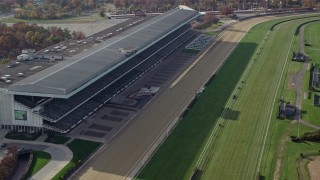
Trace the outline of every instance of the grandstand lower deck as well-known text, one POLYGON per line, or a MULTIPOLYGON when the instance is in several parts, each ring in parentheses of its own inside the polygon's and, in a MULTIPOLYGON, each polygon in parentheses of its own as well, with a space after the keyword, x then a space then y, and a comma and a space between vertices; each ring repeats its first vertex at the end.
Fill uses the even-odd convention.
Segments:
MULTIPOLYGON (((45 104, 39 114, 44 117, 44 127, 53 130, 63 133, 66 133, 73 129, 85 119, 122 91, 128 86, 134 82, 163 60, 169 55, 184 44, 187 41, 198 33, 195 31, 191 30, 189 25, 185 25, 176 31, 172 33, 146 50, 132 58, 132 59, 120 66, 116 69, 73 96, 67 99, 60 99, 56 98, 52 99, 47 103, 45 104)), ((20 96, 16 96, 15 100, 25 105, 30 107, 28 101, 20 96)), ((33 107, 36 103, 32 103, 33 107)))

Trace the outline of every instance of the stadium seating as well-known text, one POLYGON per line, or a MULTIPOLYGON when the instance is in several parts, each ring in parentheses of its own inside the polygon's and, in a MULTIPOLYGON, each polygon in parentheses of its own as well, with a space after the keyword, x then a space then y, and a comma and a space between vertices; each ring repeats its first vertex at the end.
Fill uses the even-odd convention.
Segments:
POLYGON ((14 98, 15 101, 24 105, 30 108, 33 108, 37 106, 42 103, 48 99, 50 98, 40 97, 33 96, 29 96, 15 95, 14 98))
POLYGON ((68 132, 78 124, 82 122, 85 118, 111 99, 115 95, 121 92, 129 83, 134 81, 142 74, 148 71, 158 63, 173 52, 192 37, 198 33, 190 29, 190 25, 185 25, 180 28, 138 55, 109 73, 68 99, 55 99, 45 105, 41 114, 46 120, 44 123, 46 127, 62 133, 68 132))
POLYGON ((199 36, 186 46, 185 49, 197 50, 198 51, 203 50, 208 44, 208 43, 214 39, 214 37, 209 35, 203 34, 199 36))

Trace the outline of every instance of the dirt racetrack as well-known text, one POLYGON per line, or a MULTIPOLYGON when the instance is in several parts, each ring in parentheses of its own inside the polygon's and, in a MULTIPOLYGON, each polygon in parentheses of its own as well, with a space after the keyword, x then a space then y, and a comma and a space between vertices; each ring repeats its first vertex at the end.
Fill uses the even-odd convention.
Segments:
POLYGON ((311 180, 318 180, 320 176, 320 157, 318 156, 314 156, 316 157, 311 157, 312 161, 307 164, 309 165, 307 165, 310 175, 311 180))
POLYGON ((176 118, 189 101, 206 81, 217 69, 236 45, 249 28, 258 23, 274 18, 276 17, 259 17, 234 24, 229 28, 220 34, 221 40, 215 47, 211 49, 191 68, 185 73, 172 85, 165 89, 154 98, 151 103, 147 106, 125 128, 101 149, 78 171, 70 179, 84 179, 88 180, 97 179, 120 179, 133 178, 128 176, 148 150, 148 149, 170 122, 176 118))

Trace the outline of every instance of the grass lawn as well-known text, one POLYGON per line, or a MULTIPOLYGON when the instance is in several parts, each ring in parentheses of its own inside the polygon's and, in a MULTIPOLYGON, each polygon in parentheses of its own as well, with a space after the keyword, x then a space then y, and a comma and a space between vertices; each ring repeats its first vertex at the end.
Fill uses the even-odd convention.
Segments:
MULTIPOLYGON (((311 99, 309 99, 303 100, 302 105, 302 109, 303 113, 302 115, 302 119, 315 125, 320 126, 320 107, 316 106, 313 105, 314 93, 313 91, 312 94, 311 99)), ((305 92, 307 92, 306 90, 305 92)))
POLYGON ((213 32, 206 32, 204 33, 212 36, 217 36, 220 32, 221 31, 217 31, 213 32))
MULTIPOLYGON (((320 149, 320 145, 319 143, 311 142, 305 142, 297 143, 289 141, 287 144, 287 147, 285 151, 284 156, 282 159, 282 162, 281 179, 287 179, 298 180, 299 176, 297 166, 297 161, 300 157, 301 152, 305 155, 311 154, 318 153, 320 149)), ((289 135, 297 135, 298 128, 298 124, 289 125, 289 127, 287 123, 287 130, 289 131, 289 135)), ((312 131, 314 130, 304 126, 300 126, 300 134, 302 134, 305 132, 312 131)))
POLYGON ((221 22, 216 23, 218 24, 212 24, 211 26, 207 27, 205 27, 206 30, 211 31, 221 26, 222 25, 224 24, 221 22))
MULTIPOLYGON (((309 153, 313 153, 315 150, 320 148, 319 143, 313 143, 309 142, 303 143, 297 143, 291 142, 289 136, 293 135, 298 137, 298 131, 300 135, 308 131, 314 130, 302 125, 298 128, 299 123, 288 120, 281 120, 275 122, 273 126, 270 129, 270 133, 268 139, 270 139, 270 143, 267 144, 264 159, 263 167, 261 170, 268 179, 272 179, 277 174, 278 178, 283 179, 298 179, 298 173, 296 160, 300 158, 300 153, 308 154, 309 153), (279 170, 278 174, 274 172, 277 162, 280 163, 279 170)), ((306 115, 313 111, 310 107, 306 106, 306 102, 311 103, 312 99, 310 101, 308 98, 309 71, 306 71, 303 80, 303 93, 307 91, 307 100, 303 100, 303 94, 302 97, 302 118, 305 119, 306 115)), ((289 74, 297 72, 299 70, 297 67, 293 67, 293 64, 297 64, 297 62, 288 61, 290 62, 288 69, 285 83, 283 85, 283 91, 279 92, 282 94, 278 97, 288 97, 292 96, 292 91, 288 91, 288 84, 289 74)), ((294 43, 292 49, 296 51, 300 48, 298 44, 294 43)), ((297 43, 300 36, 295 37, 297 43)), ((276 110, 273 112, 276 113, 276 110)))
MULTIPOLYGON (((318 64, 320 64, 320 37, 319 32, 320 26, 320 22, 319 22, 317 23, 310 24, 305 27, 305 42, 306 42, 311 45, 309 46, 305 46, 305 50, 311 59, 311 63, 318 64)), ((302 119, 316 125, 320 126, 320 115, 319 110, 320 112, 320 107, 314 106, 313 103, 313 94, 317 92, 314 92, 310 91, 312 94, 311 99, 307 99, 302 101, 302 109, 305 113, 303 114, 302 119)), ((309 92, 309 82, 310 72, 309 70, 305 72, 304 83, 304 92, 309 92)))
POLYGON ((263 38, 256 34, 254 37, 247 37, 241 42, 227 61, 196 102, 193 107, 184 118, 177 126, 161 147, 153 157, 150 162, 142 171, 138 176, 138 179, 188 179, 193 171, 195 164, 208 137, 209 132, 214 126, 216 121, 222 112, 227 99, 230 97, 233 90, 248 62, 257 47, 256 41, 260 42, 263 38), (238 61, 238 57, 241 57, 242 61, 238 61))
POLYGON ((41 151, 33 151, 33 159, 30 167, 26 176, 26 180, 27 179, 33 175, 37 172, 49 162, 51 158, 51 155, 49 153, 41 151))
MULTIPOLYGON (((264 37, 271 25, 282 20, 269 21, 254 27, 245 37, 229 58, 225 64, 196 102, 193 107, 178 125, 155 154, 143 170, 142 170, 136 179, 189 179, 199 158, 201 151, 210 137, 210 133, 218 119, 225 123, 223 128, 215 135, 213 143, 202 163, 200 169, 201 179, 256 179, 258 171, 257 166, 262 152, 261 148, 264 143, 264 137, 270 120, 270 128, 274 134, 268 136, 268 142, 274 142, 272 146, 268 145, 265 149, 271 149, 275 152, 279 139, 272 139, 276 137, 282 137, 282 133, 276 125, 275 115, 277 102, 273 108, 275 97, 278 91, 277 85, 280 80, 283 85, 285 75, 287 68, 284 69, 284 75, 281 80, 282 69, 288 65, 285 63, 291 40, 296 26, 303 22, 313 18, 307 18, 296 21, 289 22, 279 26, 270 35, 259 56, 253 68, 245 78, 245 83, 240 88, 237 100, 230 100, 228 105, 226 100, 232 96, 232 92, 235 88, 240 76, 252 57, 257 47, 264 37), (224 108, 229 108, 222 118, 220 116, 224 108), (272 112, 274 113, 271 117, 271 122, 270 117, 272 112), (240 56, 242 61, 238 60, 240 56)), ((260 171, 265 175, 272 174, 274 165, 270 166, 264 162, 274 162, 273 154, 268 158, 263 158, 260 171)), ((294 98, 294 93, 289 97, 294 98)), ((271 175, 266 177, 271 179, 271 175)), ((299 69, 295 65, 294 68, 299 69)))
POLYGON ((10 139, 21 140, 32 141, 38 138, 41 134, 39 133, 26 133, 20 132, 22 133, 14 132, 8 132, 5 136, 5 138, 10 139))
MULTIPOLYGON (((292 85, 292 77, 294 77, 301 69, 303 65, 302 63, 294 61, 291 60, 291 54, 289 54, 288 66, 286 67, 284 77, 285 75, 285 83, 280 90, 283 92, 282 94, 285 101, 290 102, 293 104, 295 104, 296 100, 296 92, 295 87, 296 86, 292 85)), ((300 38, 299 36, 295 36, 293 39, 292 48, 291 46, 292 51, 299 52, 300 50, 300 38)))
POLYGON ((9 63, 11 61, 9 60, 0 60, 0 65, 3 64, 9 63))
POLYGON ((299 124, 293 122, 289 120, 280 120, 275 122, 274 126, 270 134, 272 134, 270 143, 268 148, 266 148, 265 159, 262 170, 263 173, 266 177, 266 179, 273 179, 274 175, 274 171, 278 157, 281 152, 280 171, 279 175, 279 179, 297 180, 299 179, 297 165, 298 167, 297 161, 300 157, 300 152, 306 155, 311 153, 315 153, 319 152, 320 148, 320 143, 309 142, 297 143, 291 141, 289 136, 298 136, 298 131, 301 136, 304 132, 313 131, 313 129, 302 125, 298 128, 299 124), (283 144, 280 147, 279 144, 283 144))
POLYGON ((238 80, 239 76, 243 73, 243 69, 247 66, 248 61, 257 46, 256 44, 249 41, 246 41, 239 44, 238 48, 235 50, 242 59, 244 61, 239 61, 235 55, 232 55, 230 61, 229 59, 211 82, 195 103, 192 108, 180 122, 167 139, 148 164, 137 177, 139 179, 189 179, 190 175, 193 171, 196 160, 201 152, 201 148, 204 144, 208 134, 214 125, 215 125, 216 119, 221 113, 226 100, 231 94, 238 80), (224 92, 220 90, 224 88, 224 92))
POLYGON ((56 144, 63 144, 69 140, 70 138, 71 137, 59 136, 55 135, 57 136, 55 136, 51 138, 47 138, 43 141, 56 144))
POLYGON ((76 139, 67 145, 73 153, 73 157, 71 161, 56 175, 53 178, 53 180, 59 180, 60 177, 64 177, 70 170, 74 169, 74 168, 79 161, 85 161, 87 157, 97 149, 101 144, 101 143, 90 141, 83 140, 79 139, 76 139))
MULTIPOLYGON (((236 101, 232 102, 228 107, 239 114, 236 120, 228 118, 222 117, 225 125, 213 146, 211 150, 213 155, 202 175, 201 179, 255 179, 260 171, 261 163, 261 157, 264 150, 265 136, 268 131, 271 123, 275 122, 276 113, 272 113, 277 107, 278 103, 277 93, 280 89, 280 82, 284 80, 285 71, 288 64, 287 61, 288 53, 290 53, 291 43, 294 32, 294 27, 298 25, 296 21, 280 24, 269 34, 268 39, 262 46, 264 50, 259 57, 241 90, 236 101)), ((267 29, 264 27, 270 23, 265 23, 256 27, 262 28, 259 34, 262 36, 265 34, 262 29, 267 29)))

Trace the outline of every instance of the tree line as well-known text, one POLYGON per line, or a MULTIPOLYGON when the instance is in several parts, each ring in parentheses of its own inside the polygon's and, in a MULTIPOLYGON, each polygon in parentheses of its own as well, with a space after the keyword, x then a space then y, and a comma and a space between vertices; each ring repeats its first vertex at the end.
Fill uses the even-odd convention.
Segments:
MULTIPOLYGON (((226 6, 230 8, 242 10, 242 9, 259 8, 273 8, 308 7, 320 7, 320 0, 112 0, 113 3, 118 11, 125 12, 163 12, 179 5, 186 5, 200 11, 217 11, 226 6)), ((40 1, 30 0, 0 0, 0 10, 3 12, 14 12, 15 17, 25 19, 41 19, 45 20, 50 19, 58 19, 81 13, 84 11, 92 10, 100 6, 100 1, 94 0, 44 0, 40 1)))
POLYGON ((84 11, 93 9, 97 7, 97 4, 95 0, 45 0, 41 1, 13 0, 0 0, 0 10, 3 12, 14 12, 15 17, 25 19, 41 19, 45 20, 50 19, 57 19, 65 17, 75 14, 79 14, 84 11))
POLYGON ((19 55, 23 49, 32 49, 39 50, 60 42, 71 38, 76 39, 80 39, 85 37, 84 33, 80 31, 75 31, 71 32, 67 28, 63 29, 59 27, 52 27, 46 28, 32 24, 30 25, 23 22, 19 22, 12 25, 13 26, 8 26, 4 23, 0 23, 0 55, 5 58, 16 59, 17 55, 19 55))
POLYGON ((255 8, 278 8, 283 7, 281 8, 304 7, 319 7, 320 3, 320 0, 113 0, 113 3, 117 9, 124 10, 131 12, 145 11, 150 12, 162 12, 175 7, 178 5, 186 5, 195 9, 199 11, 219 11, 223 7, 228 7, 234 9, 239 9, 239 10, 255 8))

